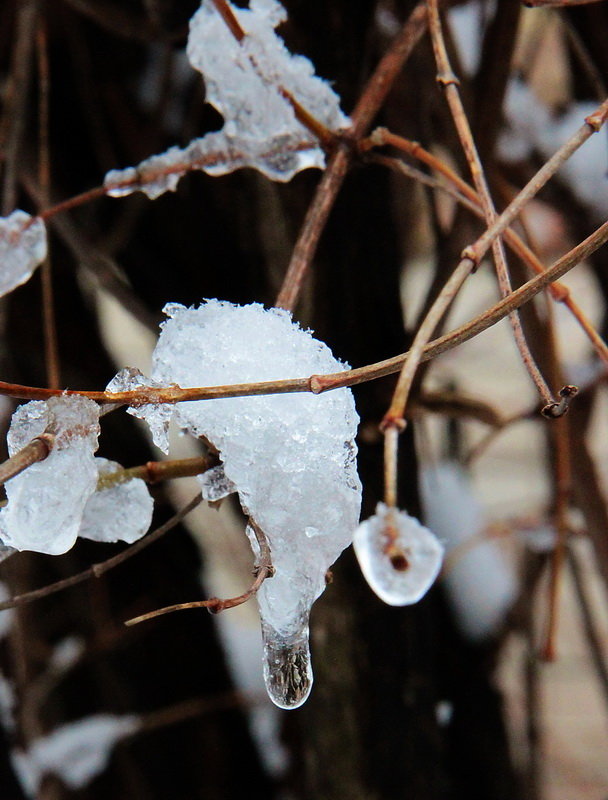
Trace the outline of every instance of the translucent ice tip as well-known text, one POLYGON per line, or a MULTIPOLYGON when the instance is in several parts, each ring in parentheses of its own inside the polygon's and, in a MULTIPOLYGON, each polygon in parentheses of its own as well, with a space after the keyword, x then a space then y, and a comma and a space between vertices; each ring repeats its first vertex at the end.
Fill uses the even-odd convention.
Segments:
POLYGON ((278 635, 273 631, 264 627, 263 631, 264 649, 264 678, 267 691, 272 702, 280 708, 290 710, 297 708, 306 701, 312 688, 313 678, 308 641, 308 631, 302 636, 294 640, 286 640, 278 635))

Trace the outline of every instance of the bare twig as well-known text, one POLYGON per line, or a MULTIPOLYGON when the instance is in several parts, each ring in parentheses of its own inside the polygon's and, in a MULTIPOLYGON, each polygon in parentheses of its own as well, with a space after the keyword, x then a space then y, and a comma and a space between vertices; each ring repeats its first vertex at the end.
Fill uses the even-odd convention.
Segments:
POLYGON ((34 464, 47 458, 53 447, 54 441, 54 436, 50 433, 44 433, 33 439, 23 448, 14 455, 0 465, 0 486, 2 485, 34 464))
POLYGON ((255 577, 251 586, 243 593, 235 597, 224 599, 214 598, 177 604, 161 608, 126 621, 124 625, 131 626, 176 611, 198 608, 206 608, 211 613, 218 613, 242 604, 255 595, 265 580, 273 576, 275 571, 272 564, 269 544, 265 535, 259 526, 250 519, 250 524, 254 531, 259 548, 259 558, 254 570, 255 577))

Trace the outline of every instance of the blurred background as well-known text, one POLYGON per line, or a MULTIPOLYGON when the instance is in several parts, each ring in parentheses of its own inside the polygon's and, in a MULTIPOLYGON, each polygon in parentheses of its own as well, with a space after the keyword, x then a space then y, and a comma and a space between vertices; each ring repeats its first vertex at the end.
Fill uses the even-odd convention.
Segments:
MULTIPOLYGON (((281 798, 451 800, 604 800, 608 795, 608 547, 606 399, 604 372, 587 338, 565 307, 541 297, 521 313, 534 356, 554 387, 572 381, 582 391, 561 423, 545 420, 506 321, 423 366, 412 401, 410 424, 401 438, 399 504, 426 520, 447 547, 441 580, 416 607, 384 606, 364 583, 350 549, 335 564, 332 582, 313 610, 311 639, 315 682, 309 702, 292 713, 276 710, 264 693, 256 601, 216 616, 192 610, 126 628, 123 621, 163 605, 243 592, 251 580, 252 561, 240 509, 231 497, 218 509, 202 505, 168 535, 108 574, 0 615, 0 798, 88 798, 281 798), (567 549, 557 606, 553 662, 546 655, 557 503, 555 424, 567 438, 571 480, 567 549)), ((140 192, 122 199, 98 198, 50 219, 50 264, 0 302, 0 374, 4 381, 99 390, 125 365, 147 373, 165 302, 196 304, 204 297, 272 305, 320 173, 308 169, 284 186, 244 169, 217 179, 195 172, 153 203, 140 192), (58 361, 49 360, 49 323, 55 317, 58 361)), ((107 170, 123 168, 222 126, 222 118, 205 102, 204 84, 184 56, 189 22, 197 0, 5 0, 0 6, 0 200, 4 216, 16 207, 36 211, 100 185, 107 170)), ((429 186, 369 159, 355 165, 338 195, 295 316, 355 368, 402 352, 461 253, 483 230, 478 220, 437 185, 429 186)), ((447 45, 495 201, 501 209, 606 95, 608 6, 604 1, 572 8, 527 8, 515 0, 444 3, 447 45)), ((307 55, 352 111, 368 76, 416 4, 408 0, 285 0, 290 20, 279 29, 291 51, 307 55)), ((608 215, 608 140, 599 132, 524 211, 517 229, 546 266, 587 235, 608 215)), ((470 180, 425 36, 413 52, 375 123, 417 142, 470 180)), ((2 592, 6 598, 50 584, 120 552, 121 546, 81 542, 63 557, 18 553, 0 565, 2 592)), ((355 387, 365 519, 382 496, 382 441, 378 428, 396 382, 391 376, 355 387)), ((133 466, 164 457, 133 418, 119 410, 103 418, 99 455, 133 466)), ((566 277, 573 296, 600 333, 605 332, 606 248, 566 277)), ((442 328, 448 330, 480 313, 500 297, 490 262, 469 279, 442 328)), ((193 478, 153 486, 156 527, 197 493, 193 478)), ((199 445, 173 431, 171 458, 197 455, 199 445)), ((513 284, 527 280, 527 267, 510 255, 513 284)), ((5 435, 16 402, 2 398, 1 423, 5 435)), ((437 183, 439 176, 407 157, 437 183)))

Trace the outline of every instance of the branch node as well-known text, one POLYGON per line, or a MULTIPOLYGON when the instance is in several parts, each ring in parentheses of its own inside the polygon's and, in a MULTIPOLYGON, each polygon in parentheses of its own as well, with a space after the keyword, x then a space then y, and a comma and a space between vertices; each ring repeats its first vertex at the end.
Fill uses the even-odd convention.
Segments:
POLYGON ((454 73, 450 71, 447 71, 437 75, 436 81, 444 91, 448 86, 453 85, 459 88, 460 84, 460 81, 454 73))
POLYGON ((563 416, 568 412, 572 399, 577 395, 579 390, 577 386, 571 385, 566 385, 559 391, 560 401, 558 402, 549 404, 542 408, 541 412, 546 418, 555 419, 563 416))
POLYGON ((380 423, 379 428, 382 433, 384 433, 392 429, 396 430, 400 434, 405 430, 407 423, 403 417, 394 415, 390 413, 387 413, 380 423))

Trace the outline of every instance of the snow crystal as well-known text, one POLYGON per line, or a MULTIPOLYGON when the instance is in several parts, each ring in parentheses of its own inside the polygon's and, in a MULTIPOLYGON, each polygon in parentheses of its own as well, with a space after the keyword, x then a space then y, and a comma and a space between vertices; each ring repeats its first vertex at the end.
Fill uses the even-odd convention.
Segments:
MULTIPOLYGON (((127 412, 140 419, 145 419, 150 428, 154 442, 163 452, 168 453, 169 449, 169 441, 168 437, 169 425, 174 409, 169 405, 161 404, 149 404, 139 407, 130 407, 127 412)), ((106 387, 106 392, 113 393, 137 390, 146 387, 160 388, 164 385, 146 377, 141 371, 135 368, 125 368, 114 377, 106 387)))
POLYGON ((47 252, 46 228, 42 220, 38 218, 33 218, 27 213, 21 210, 15 210, 7 217, 0 217, 0 296, 4 296, 20 285, 29 280, 34 271, 45 259, 47 252))
POLYGON ((355 531, 353 545, 362 572, 369 585, 380 598, 389 605, 398 606, 416 603, 424 596, 436 578, 441 567, 443 548, 434 534, 406 512, 389 508, 383 503, 378 503, 375 515, 363 521, 355 531), (389 525, 397 531, 397 537, 394 543, 398 553, 403 556, 403 562, 396 564, 384 550, 388 542, 386 532, 389 525))
POLYGON ((103 484, 88 499, 78 534, 80 537, 100 542, 114 542, 123 541, 131 544, 141 538, 148 530, 152 519, 153 509, 153 500, 144 481, 138 478, 133 478, 104 487, 102 480, 122 469, 121 465, 116 462, 97 457, 95 461, 99 470, 99 478, 103 484))
MULTIPOLYGON (((236 485, 243 509, 268 536, 276 575, 263 583, 258 595, 268 662, 274 675, 277 659, 284 664, 288 677, 267 685, 275 703, 291 708, 305 700, 311 680, 307 659, 308 617, 311 605, 324 589, 326 571, 350 541, 359 516, 361 485, 357 474, 355 437, 358 419, 350 390, 340 389, 319 395, 305 393, 227 398, 178 404, 172 409, 178 424, 196 436, 204 436, 219 451, 226 477, 236 485), (307 528, 320 532, 312 541, 305 533, 307 528)), ((241 307, 212 299, 195 309, 173 304, 164 308, 170 319, 165 322, 153 358, 153 379, 163 384, 174 383, 186 387, 284 379, 343 370, 346 366, 334 358, 327 346, 292 322, 289 312, 253 304, 241 307)), ((158 431, 157 413, 163 420, 166 409, 151 411, 145 406, 133 412, 146 417, 158 431)))
POLYGON ((206 471, 200 475, 196 476, 201 486, 203 499, 209 502, 216 502, 237 491, 234 483, 226 477, 223 466, 219 465, 206 471))
POLYGON ((482 510, 472 490, 468 476, 460 466, 451 462, 445 462, 421 472, 420 485, 426 521, 445 543, 448 556, 456 547, 462 547, 446 565, 444 580, 449 600, 454 610, 456 620, 463 633, 472 640, 481 640, 496 631, 517 596, 517 585, 513 570, 496 541, 489 539, 476 541, 483 533, 485 526, 482 510))
POLYGON ((0 537, 5 544, 19 550, 30 550, 56 555, 66 552, 75 542, 84 508, 88 498, 94 492, 97 480, 97 470, 94 457, 99 429, 99 405, 85 398, 61 396, 45 401, 34 401, 19 407, 13 416, 7 439, 11 457, 33 439, 46 431, 55 435, 54 446, 45 460, 34 464, 6 483, 8 504, 0 510, 0 537))
POLYGON ((134 732, 139 725, 139 718, 133 714, 120 717, 107 714, 98 714, 61 726, 45 736, 35 740, 26 751, 13 750, 11 754, 13 766, 28 796, 36 796, 44 775, 56 775, 69 789, 76 790, 86 787, 99 774, 105 769, 110 759, 112 750, 117 743, 134 732))

